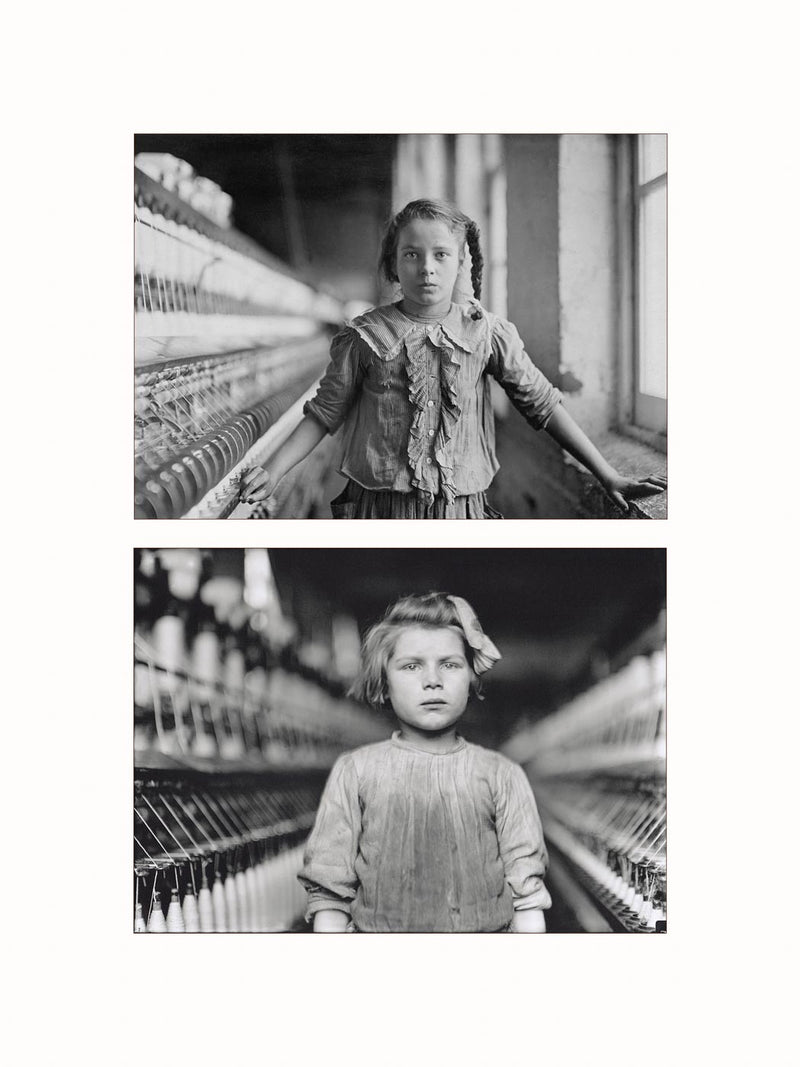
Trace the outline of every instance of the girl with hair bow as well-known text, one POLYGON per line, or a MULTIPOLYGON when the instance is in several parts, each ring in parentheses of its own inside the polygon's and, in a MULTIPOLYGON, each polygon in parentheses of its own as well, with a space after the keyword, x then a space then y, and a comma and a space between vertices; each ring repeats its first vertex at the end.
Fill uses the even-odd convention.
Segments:
POLYGON ((306 848, 300 879, 308 893, 307 921, 313 921, 315 932, 545 932, 544 911, 552 903, 543 880, 548 857, 531 785, 520 767, 498 753, 467 742, 456 731, 472 692, 480 696, 481 678, 501 656, 468 603, 459 597, 433 593, 399 599, 365 636, 361 669, 352 694, 375 707, 391 707, 399 726, 389 740, 364 746, 339 757, 330 774, 306 848))

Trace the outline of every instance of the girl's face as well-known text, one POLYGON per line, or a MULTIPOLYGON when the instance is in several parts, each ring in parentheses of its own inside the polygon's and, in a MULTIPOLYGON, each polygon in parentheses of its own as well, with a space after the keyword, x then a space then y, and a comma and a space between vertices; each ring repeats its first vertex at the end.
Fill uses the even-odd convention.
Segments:
POLYGON ((394 651, 387 664, 386 677, 389 700, 398 719, 407 726, 425 733, 439 733, 453 726, 463 716, 468 701, 472 671, 465 654, 463 639, 457 630, 447 627, 436 629, 421 627, 409 627, 402 630, 397 640, 394 651))
POLYGON ((410 311, 431 313, 441 310, 445 313, 449 308, 460 265, 463 259, 457 237, 445 223, 436 220, 416 219, 399 230, 396 253, 396 273, 403 291, 404 303, 410 311))

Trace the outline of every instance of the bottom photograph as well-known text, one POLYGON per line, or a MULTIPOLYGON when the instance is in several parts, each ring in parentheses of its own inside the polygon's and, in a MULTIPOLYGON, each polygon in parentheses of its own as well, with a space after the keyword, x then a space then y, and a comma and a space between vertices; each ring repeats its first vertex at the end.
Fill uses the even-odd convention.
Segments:
POLYGON ((133 930, 140 933, 666 933, 666 553, 665 549, 142 548, 134 550, 133 930))

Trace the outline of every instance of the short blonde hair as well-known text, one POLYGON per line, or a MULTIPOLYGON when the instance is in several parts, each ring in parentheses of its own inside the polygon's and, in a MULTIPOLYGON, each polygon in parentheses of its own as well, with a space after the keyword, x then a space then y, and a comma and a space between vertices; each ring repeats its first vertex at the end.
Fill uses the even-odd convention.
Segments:
POLYGON ((377 708, 386 708, 389 704, 386 676, 387 666, 402 630, 414 626, 435 629, 451 628, 457 630, 462 639, 465 656, 471 672, 471 690, 482 700, 482 685, 474 668, 473 651, 468 642, 455 607, 446 593, 432 592, 427 594, 404 596, 388 608, 383 618, 366 632, 362 645, 361 664, 358 676, 350 689, 350 695, 362 702, 377 708))

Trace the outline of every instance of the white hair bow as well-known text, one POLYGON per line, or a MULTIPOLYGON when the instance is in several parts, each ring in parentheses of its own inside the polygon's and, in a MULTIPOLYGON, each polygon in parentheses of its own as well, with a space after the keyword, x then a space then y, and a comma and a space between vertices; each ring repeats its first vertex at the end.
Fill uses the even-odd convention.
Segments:
POLYGON ((489 670, 501 658, 501 654, 494 643, 484 632, 471 605, 461 597, 449 596, 449 600, 455 609, 468 643, 473 651, 473 664, 476 674, 482 674, 489 670))

